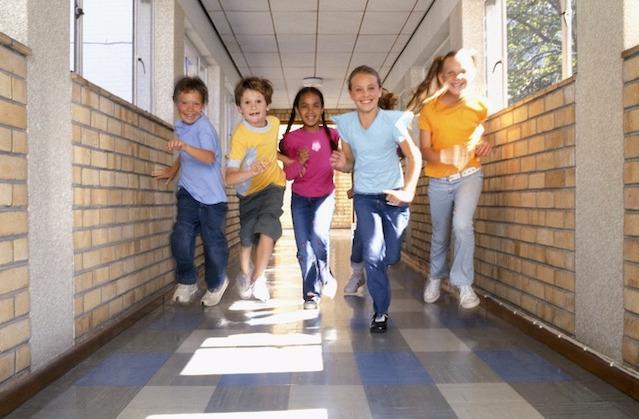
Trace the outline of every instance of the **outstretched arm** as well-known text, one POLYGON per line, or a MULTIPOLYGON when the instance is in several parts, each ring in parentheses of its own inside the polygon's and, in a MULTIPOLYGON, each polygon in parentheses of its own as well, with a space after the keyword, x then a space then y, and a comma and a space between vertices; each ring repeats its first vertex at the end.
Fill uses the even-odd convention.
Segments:
POLYGON ((181 165, 179 156, 177 157, 171 166, 160 169, 156 169, 151 172, 151 176, 154 177, 157 181, 164 180, 165 184, 169 184, 173 180, 174 180, 178 173, 181 165))
POLYGON ((215 160, 215 154, 213 151, 195 147, 188 144, 184 142, 177 138, 174 138, 168 142, 167 146, 169 150, 176 151, 183 151, 187 153, 199 161, 206 164, 212 164, 215 160))

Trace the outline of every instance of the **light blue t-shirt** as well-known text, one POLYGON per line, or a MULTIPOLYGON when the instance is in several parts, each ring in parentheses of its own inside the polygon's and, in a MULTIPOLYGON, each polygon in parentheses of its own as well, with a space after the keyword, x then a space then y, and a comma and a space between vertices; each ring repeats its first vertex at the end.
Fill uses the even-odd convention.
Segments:
POLYGON ((380 110, 368 130, 362 127, 356 111, 332 117, 336 124, 342 140, 350 146, 355 160, 354 171, 354 192, 366 194, 379 194, 388 189, 397 189, 403 187, 403 176, 397 151, 397 147, 402 139, 407 139, 411 142, 407 129, 413 118, 413 114, 409 112, 397 111, 380 110))
POLYGON ((203 204, 211 205, 227 201, 222 174, 222 161, 221 150, 217 133, 215 129, 206 116, 202 115, 192 124, 187 124, 180 120, 175 125, 175 133, 180 140, 192 146, 215 152, 215 161, 211 164, 203 163, 182 150, 180 153, 181 166, 178 186, 185 188, 194 199, 203 204))

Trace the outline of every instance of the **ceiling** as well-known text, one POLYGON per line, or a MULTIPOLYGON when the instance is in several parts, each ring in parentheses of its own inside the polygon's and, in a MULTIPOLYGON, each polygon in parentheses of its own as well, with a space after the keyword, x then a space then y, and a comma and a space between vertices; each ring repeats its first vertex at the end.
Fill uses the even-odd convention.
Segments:
POLYGON ((274 88, 272 108, 290 108, 296 93, 303 84, 303 78, 313 77, 322 78, 320 88, 324 95, 326 108, 348 108, 353 107, 348 94, 347 78, 350 71, 358 65, 366 64, 378 70, 383 81, 435 0, 200 0, 242 76, 256 75, 272 80, 274 88))

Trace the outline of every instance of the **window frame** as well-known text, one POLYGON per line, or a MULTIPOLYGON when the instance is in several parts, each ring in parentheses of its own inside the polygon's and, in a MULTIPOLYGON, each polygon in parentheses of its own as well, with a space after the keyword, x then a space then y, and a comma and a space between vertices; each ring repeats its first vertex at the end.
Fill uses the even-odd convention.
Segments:
MULTIPOLYGON (((485 20, 484 24, 485 36, 485 55, 486 85, 487 95, 492 111, 497 111, 509 107, 508 100, 509 96, 508 75, 507 28, 507 0, 485 0, 485 20)), ((572 19, 574 11, 572 7, 572 0, 560 0, 561 12, 559 18, 561 19, 562 43, 561 59, 562 65, 561 80, 569 78, 573 75, 572 55, 573 57, 572 26, 572 19)))

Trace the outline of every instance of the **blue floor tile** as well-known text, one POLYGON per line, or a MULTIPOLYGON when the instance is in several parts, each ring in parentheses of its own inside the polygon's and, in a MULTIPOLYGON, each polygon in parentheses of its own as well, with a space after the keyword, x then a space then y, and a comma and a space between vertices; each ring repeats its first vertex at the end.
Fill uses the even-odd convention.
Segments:
POLYGON ((118 353, 116 352, 107 358, 93 370, 76 382, 76 385, 83 386, 133 386, 146 384, 149 380, 162 366, 167 361, 171 354, 167 353, 118 353))
POLYGON ((412 352, 357 352, 355 356, 362 383, 365 385, 390 385, 413 384, 431 384, 435 383, 412 352))
POLYGON ((507 351, 476 351, 477 356, 490 366, 505 381, 511 383, 525 383, 542 382, 563 381, 574 380, 571 376, 564 372, 558 367, 553 365, 540 356, 535 353, 528 351, 509 350, 507 351))
POLYGON ((149 324, 148 329, 151 330, 185 330, 187 331, 196 329, 203 322, 202 313, 182 312, 176 312, 174 313, 168 314, 161 317, 149 324))
POLYGON ((284 385, 291 384, 292 381, 290 373, 264 373, 262 374, 235 374, 223 375, 218 382, 218 386, 257 386, 280 385, 284 385))

